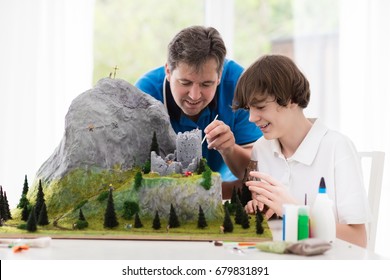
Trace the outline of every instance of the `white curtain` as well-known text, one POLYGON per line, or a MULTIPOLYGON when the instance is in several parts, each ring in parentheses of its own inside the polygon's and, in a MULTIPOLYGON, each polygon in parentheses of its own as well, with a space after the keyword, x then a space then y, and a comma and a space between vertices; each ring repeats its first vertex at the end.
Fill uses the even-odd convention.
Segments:
POLYGON ((6 192, 11 208, 15 207, 19 200, 22 192, 24 176, 27 175, 31 186, 36 172, 44 161, 49 157, 61 140, 64 130, 64 118, 70 104, 74 97, 91 87, 93 70, 93 50, 92 46, 94 0, 0 0, 0 180, 0 184, 6 192))
POLYGON ((354 1, 342 0, 340 7, 340 102, 341 106, 340 117, 340 129, 353 139, 359 150, 381 150, 386 152, 383 183, 381 196, 378 226, 376 251, 386 256, 390 255, 390 243, 389 239, 390 233, 387 216, 390 211, 390 113, 389 107, 390 103, 390 5, 390 1, 378 0, 366 0, 354 1))
POLYGON ((227 58, 233 59, 234 52, 233 54, 234 26, 234 0, 204 0, 205 8, 205 25, 214 27, 219 31, 225 43, 227 50, 227 58))
POLYGON ((381 150, 386 152, 386 156, 378 227, 376 251, 382 255, 389 256, 390 244, 388 237, 390 233, 386 217, 390 210, 390 179, 388 174, 390 162, 390 111, 388 107, 390 103, 390 87, 389 83, 390 73, 390 1, 374 0, 326 0, 322 1, 300 0, 294 0, 294 17, 295 25, 294 48, 294 59, 303 70, 311 83, 312 95, 310 104, 306 111, 307 116, 320 117, 330 127, 338 130, 351 138, 359 151, 381 150))

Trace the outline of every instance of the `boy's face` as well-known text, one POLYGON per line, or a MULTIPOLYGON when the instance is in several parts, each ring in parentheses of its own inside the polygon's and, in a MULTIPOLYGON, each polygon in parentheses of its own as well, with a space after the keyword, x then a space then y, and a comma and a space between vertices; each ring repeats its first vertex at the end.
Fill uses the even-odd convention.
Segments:
POLYGON ((296 104, 289 103, 286 107, 281 106, 277 103, 273 97, 268 97, 263 101, 259 102, 255 102, 249 106, 250 115, 249 120, 257 125, 263 133, 263 135, 267 140, 274 139, 278 139, 283 138, 283 136, 289 135, 289 132, 295 127, 292 123, 294 111, 296 111, 292 109, 297 107, 296 104))
POLYGON ((217 87, 220 82, 220 74, 217 70, 217 64, 215 59, 209 59, 206 63, 202 65, 199 71, 195 71, 194 68, 187 64, 183 63, 179 63, 175 69, 171 72, 167 64, 165 68, 167 79, 170 83, 172 95, 176 103, 181 109, 183 113, 193 120, 196 121, 202 111, 213 99, 215 95, 217 87))

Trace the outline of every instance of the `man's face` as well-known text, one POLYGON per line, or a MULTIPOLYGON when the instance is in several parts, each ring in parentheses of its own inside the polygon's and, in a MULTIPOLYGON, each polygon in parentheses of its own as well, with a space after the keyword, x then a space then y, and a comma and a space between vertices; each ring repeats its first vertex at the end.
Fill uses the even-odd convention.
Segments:
POLYGON ((213 59, 209 59, 206 63, 202 65, 199 71, 195 71, 194 67, 184 63, 179 63, 176 68, 171 72, 168 66, 166 64, 165 68, 167 79, 170 83, 171 91, 174 99, 176 103, 189 118, 196 121, 202 111, 213 99, 216 93, 216 89, 220 82, 220 73, 217 72, 217 62, 213 59))

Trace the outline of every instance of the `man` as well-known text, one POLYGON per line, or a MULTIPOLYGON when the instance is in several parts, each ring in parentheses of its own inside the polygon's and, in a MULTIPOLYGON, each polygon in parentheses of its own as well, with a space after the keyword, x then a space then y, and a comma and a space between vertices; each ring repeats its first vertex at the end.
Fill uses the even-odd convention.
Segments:
MULTIPOLYGON (((212 27, 194 26, 181 30, 168 45, 168 59, 165 65, 147 73, 136 82, 135 86, 159 100, 164 104, 170 117, 172 126, 176 133, 192 130, 198 128, 204 132, 207 142, 203 143, 202 152, 203 156, 212 170, 220 173, 224 182, 232 181, 244 177, 242 166, 248 166, 252 145, 262 134, 258 127, 249 121, 248 111, 238 110, 234 112, 231 108, 236 84, 244 69, 234 61, 226 59, 226 47, 218 31, 212 27)), ((224 198, 228 198, 234 185, 239 187, 242 183, 231 183, 229 188, 227 182, 222 190, 224 198)))

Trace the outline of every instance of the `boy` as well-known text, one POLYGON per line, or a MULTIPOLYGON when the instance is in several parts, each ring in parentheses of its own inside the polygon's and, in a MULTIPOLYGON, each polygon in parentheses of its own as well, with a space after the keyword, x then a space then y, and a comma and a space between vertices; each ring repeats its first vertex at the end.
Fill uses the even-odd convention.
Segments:
POLYGON ((354 145, 347 137, 335 131, 329 129, 317 119, 309 119, 305 117, 303 109, 307 107, 310 97, 310 91, 309 82, 292 60, 287 57, 279 55, 268 55, 260 58, 251 65, 242 75, 237 85, 233 109, 244 108, 249 109, 250 121, 256 124, 263 133, 263 137, 256 141, 252 150, 252 160, 258 160, 258 171, 249 173, 262 181, 249 181, 247 184, 252 193, 252 200, 246 206, 246 212, 254 213, 257 205, 262 209, 264 205, 270 207, 266 212, 267 219, 275 213, 282 217, 282 207, 284 203, 303 204, 306 198, 309 206, 314 202, 318 189, 320 178, 324 177, 329 197, 333 200, 334 212, 336 220, 336 236, 340 239, 365 247, 367 241, 365 225, 369 219, 368 201, 364 188, 360 160, 354 145))

